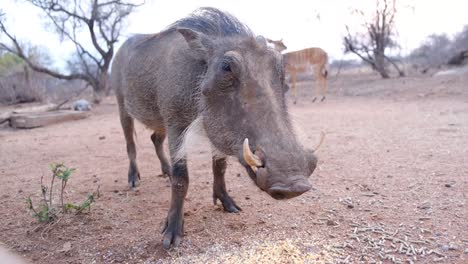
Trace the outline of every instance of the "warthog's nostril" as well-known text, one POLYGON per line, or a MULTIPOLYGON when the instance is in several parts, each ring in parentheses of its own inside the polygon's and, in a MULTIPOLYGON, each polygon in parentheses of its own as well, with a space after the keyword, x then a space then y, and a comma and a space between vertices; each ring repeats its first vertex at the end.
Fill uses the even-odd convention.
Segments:
POLYGON ((307 181, 293 185, 293 192, 299 195, 308 191, 312 188, 311 184, 307 181))
POLYGON ((288 197, 283 193, 278 191, 274 191, 270 193, 273 198, 279 200, 285 199, 288 197))
POLYGON ((312 187, 308 181, 300 181, 302 182, 297 182, 291 186, 274 186, 269 189, 268 192, 272 197, 279 200, 282 199, 289 199, 300 195, 306 192, 312 188, 310 187, 312 187))

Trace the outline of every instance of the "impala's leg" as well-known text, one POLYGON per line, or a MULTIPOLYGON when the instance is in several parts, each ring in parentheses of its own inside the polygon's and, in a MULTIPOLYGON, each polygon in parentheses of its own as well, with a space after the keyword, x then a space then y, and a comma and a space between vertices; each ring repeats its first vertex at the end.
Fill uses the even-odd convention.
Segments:
POLYGON ((189 184, 189 179, 186 161, 186 157, 176 160, 175 156, 180 146, 181 139, 184 129, 178 128, 169 128, 168 133, 169 131, 168 139, 172 163, 171 184, 171 202, 170 207, 163 232, 163 246, 168 249, 171 245, 176 246, 180 244, 183 234, 183 207, 189 184))
POLYGON ((320 96, 320 91, 321 81, 322 75, 321 75, 319 67, 315 66, 314 65, 314 70, 315 88, 315 95, 312 101, 313 102, 315 102, 316 101, 318 96, 320 96))
POLYGON ((296 82, 296 72, 294 71, 291 72, 292 89, 293 96, 294 100, 293 102, 295 105, 297 101, 297 97, 296 82))
POLYGON ((322 71, 321 69, 322 77, 322 86, 321 84, 322 90, 322 97, 321 101, 324 101, 326 97, 328 86, 328 72, 326 68, 326 66, 322 66, 322 71))
POLYGON ((235 213, 241 210, 236 204, 233 199, 229 196, 226 190, 225 181, 225 177, 224 177, 227 165, 226 158, 220 158, 212 157, 212 165, 214 177, 213 192, 213 201, 215 205, 218 199, 220 200, 223 206, 224 210, 231 213, 235 213))
POLYGON ((136 148, 133 136, 134 130, 134 122, 133 118, 129 115, 125 109, 124 105, 124 101, 122 96, 117 96, 119 108, 119 112, 121 124, 124 134, 126 142, 128 158, 129 158, 128 183, 130 187, 135 187, 139 185, 140 176, 136 161, 136 148))
POLYGON ((161 129, 157 131, 156 131, 151 135, 151 139, 154 145, 156 152, 161 164, 162 174, 165 175, 169 176, 171 171, 171 168, 163 150, 163 143, 165 139, 166 136, 165 129, 161 129))

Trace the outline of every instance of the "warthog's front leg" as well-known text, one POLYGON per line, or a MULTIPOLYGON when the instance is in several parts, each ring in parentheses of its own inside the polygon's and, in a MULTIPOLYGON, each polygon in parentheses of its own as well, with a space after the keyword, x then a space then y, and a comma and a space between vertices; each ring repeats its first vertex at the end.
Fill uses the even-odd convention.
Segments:
POLYGON ((216 159, 218 158, 213 157, 212 161, 212 165, 214 177, 213 192, 213 201, 215 205, 218 199, 220 200, 223 206, 225 211, 232 213, 239 212, 241 209, 228 194, 226 190, 225 181, 225 177, 224 177, 227 165, 226 158, 222 158, 216 159))
POLYGON ((171 245, 177 246, 180 244, 183 234, 183 207, 189 184, 189 179, 185 155, 182 159, 176 160, 175 156, 177 152, 180 142, 179 138, 182 134, 183 129, 169 130, 169 146, 171 154, 172 166, 172 172, 170 176, 172 192, 171 193, 171 203, 163 233, 163 245, 167 250, 171 245))
POLYGON ((168 249, 172 243, 175 247, 180 244, 183 234, 183 208, 184 200, 186 196, 188 188, 189 182, 186 160, 185 159, 177 162, 173 165, 173 173, 171 176, 171 185, 172 189, 171 204, 169 212, 167 218, 165 227, 163 231, 164 234, 163 239, 163 246, 168 249))

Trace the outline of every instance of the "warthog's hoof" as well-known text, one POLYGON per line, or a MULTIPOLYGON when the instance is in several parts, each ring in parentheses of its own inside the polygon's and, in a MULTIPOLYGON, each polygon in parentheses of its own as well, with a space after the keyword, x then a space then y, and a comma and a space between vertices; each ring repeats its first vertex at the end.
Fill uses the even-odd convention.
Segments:
POLYGON ((172 244, 175 248, 179 246, 182 240, 183 232, 183 218, 181 217, 168 217, 166 220, 165 227, 163 230, 163 240, 162 244, 165 249, 169 249, 172 244))
POLYGON ((229 202, 222 203, 223 207, 226 212, 233 213, 238 213, 243 210, 238 206, 237 206, 233 200, 229 200, 231 201, 229 202))
POLYGON ((140 185, 140 181, 137 179, 138 180, 130 181, 128 182, 129 188, 135 188, 139 186, 140 185))
POLYGON ((138 169, 135 167, 137 166, 130 166, 128 176, 128 183, 130 188, 134 188, 139 186, 140 179, 140 175, 138 169))
POLYGON ((233 199, 226 193, 218 195, 214 194, 213 195, 213 201, 216 206, 218 198, 221 202, 225 211, 231 213, 237 213, 242 210, 241 209, 239 206, 237 206, 233 199))
POLYGON ((317 99, 317 97, 314 97, 312 100, 312 102, 315 102, 317 99))
POLYGON ((170 176, 172 170, 170 166, 163 166, 162 169, 162 176, 163 174, 165 178, 166 177, 170 176))
POLYGON ((324 95, 321 100, 322 103, 324 101, 326 97, 324 95))

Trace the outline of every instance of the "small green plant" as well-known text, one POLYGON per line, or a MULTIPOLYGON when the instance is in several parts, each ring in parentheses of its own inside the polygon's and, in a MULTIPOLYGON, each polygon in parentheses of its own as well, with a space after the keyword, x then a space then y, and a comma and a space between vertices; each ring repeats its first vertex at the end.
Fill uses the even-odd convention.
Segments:
POLYGON ((94 194, 88 194, 88 196, 86 200, 81 203, 82 204, 77 205, 70 203, 65 204, 64 207, 65 211, 76 210, 76 213, 80 213, 86 210, 87 208, 90 212, 91 208, 91 204, 95 202, 94 194))
POLYGON ((49 206, 46 204, 41 204, 37 207, 39 208, 34 208, 31 198, 27 198, 28 207, 32 212, 33 210, 33 215, 37 218, 39 222, 48 222, 52 220, 49 213, 49 206))
POLYGON ((85 201, 80 204, 66 203, 64 201, 64 195, 67 184, 71 176, 76 169, 67 167, 62 163, 52 163, 50 167, 52 174, 49 186, 44 185, 43 180, 43 175, 41 178, 41 191, 42 197, 40 203, 35 207, 31 198, 27 198, 28 209, 32 211, 34 217, 38 219, 39 222, 50 222, 56 220, 60 214, 65 213, 74 212, 78 214, 83 212, 86 210, 91 211, 91 206, 95 201, 95 194, 89 194, 85 201), (56 179, 60 180, 59 195, 60 205, 56 205, 53 203, 54 193, 54 184, 56 179))

